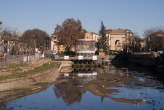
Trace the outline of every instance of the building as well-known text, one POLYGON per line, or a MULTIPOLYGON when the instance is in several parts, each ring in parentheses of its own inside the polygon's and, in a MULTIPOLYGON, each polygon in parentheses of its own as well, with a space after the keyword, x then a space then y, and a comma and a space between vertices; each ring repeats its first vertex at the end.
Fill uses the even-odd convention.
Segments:
POLYGON ((98 41, 99 40, 101 36, 99 34, 92 32, 93 37, 93 41, 94 39, 97 43, 98 41))
POLYGON ((94 40, 97 42, 100 37, 101 36, 93 32, 86 32, 85 35, 85 39, 89 39, 94 40))
MULTIPOLYGON (((51 51, 54 53, 58 53, 65 52, 65 48, 64 45, 60 45, 58 39, 57 41, 56 33, 52 33, 54 34, 51 34, 51 51)), ((70 49, 73 51, 75 51, 75 48, 70 49)))
MULTIPOLYGON (((55 52, 53 53, 58 53, 66 51, 65 50, 65 49, 64 45, 60 45, 58 39, 57 41, 56 33, 52 33, 54 34, 51 34, 51 51, 55 52)), ((100 37, 98 34, 91 32, 86 32, 84 38, 85 39, 97 42, 100 37)), ((73 50, 73 53, 76 49, 74 45, 71 49, 72 52, 73 50)))
POLYGON ((134 39, 132 31, 127 29, 110 29, 105 31, 106 33, 106 37, 107 35, 108 39, 110 50, 114 50, 119 51, 124 50, 124 49, 126 46, 127 45, 133 40, 131 39, 134 39))
POLYGON ((51 51, 53 51, 53 53, 57 53, 58 51, 58 41, 56 35, 57 34, 52 34, 51 37, 51 51))
POLYGON ((151 51, 157 51, 163 49, 164 49, 164 32, 162 31, 158 31, 160 32, 155 32, 151 34, 145 39, 146 41, 146 45, 148 50, 151 51))
POLYGON ((76 47, 75 45, 76 49, 76 52, 75 50, 76 54, 76 55, 89 56, 93 56, 95 53, 96 51, 95 42, 96 44, 95 40, 89 39, 79 39, 77 40, 76 41, 76 47))
POLYGON ((157 37, 161 38, 161 42, 163 42, 161 46, 162 49, 164 49, 164 32, 157 32, 156 35, 157 37))
POLYGON ((20 41, 19 43, 19 39, 12 36, 3 36, 3 38, 4 44, 3 42, 4 46, 4 53, 8 53, 13 55, 14 54, 19 54, 19 49, 20 51, 19 45, 20 41))

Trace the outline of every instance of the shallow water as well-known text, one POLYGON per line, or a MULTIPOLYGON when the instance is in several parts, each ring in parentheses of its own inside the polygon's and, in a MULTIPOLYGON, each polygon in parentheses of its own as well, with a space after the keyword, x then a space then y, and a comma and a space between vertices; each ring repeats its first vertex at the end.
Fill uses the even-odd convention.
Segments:
MULTIPOLYGON (((133 71, 129 71, 126 69, 113 70, 103 69, 96 69, 89 72, 97 72, 98 74, 97 76, 79 77, 76 76, 77 73, 71 73, 74 74, 68 77, 61 76, 56 83, 52 85, 48 88, 38 93, 36 93, 13 100, 8 102, 0 103, 0 110, 55 110, 53 109, 60 110, 110 110, 108 109, 115 110, 164 110, 164 87, 162 83, 151 76, 147 75, 144 73, 138 73, 133 71)), ((85 72, 80 72, 83 73, 85 72)))

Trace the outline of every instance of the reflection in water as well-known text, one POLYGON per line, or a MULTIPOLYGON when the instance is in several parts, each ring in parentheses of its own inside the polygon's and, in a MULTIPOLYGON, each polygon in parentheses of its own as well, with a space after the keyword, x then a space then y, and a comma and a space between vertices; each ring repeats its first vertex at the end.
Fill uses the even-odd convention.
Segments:
POLYGON ((57 98, 60 98, 61 97, 64 101, 66 104, 72 104, 76 102, 80 102, 82 98, 83 92, 84 94, 86 90, 84 88, 80 87, 80 82, 77 80, 71 79, 73 80, 66 81, 68 82, 56 83, 55 86, 54 90, 57 98))
POLYGON ((97 68, 96 70, 98 74, 97 76, 81 77, 77 77, 73 72, 69 77, 65 77, 61 76, 56 83, 47 89, 38 93, 33 94, 10 102, 5 103, 0 103, 0 110, 8 110, 12 107, 12 110, 51 110, 55 109, 60 110, 66 109, 67 110, 75 110, 79 109, 86 110, 101 110, 99 109, 105 110, 112 109, 141 110, 163 110, 164 106, 164 90, 162 89, 164 86, 158 81, 154 80, 152 76, 147 76, 143 73, 139 73, 126 70, 128 69, 108 69, 110 70, 97 68))
MULTIPOLYGON (((143 87, 153 87, 154 85, 154 81, 150 78, 151 79, 147 79, 143 77, 137 77, 133 75, 126 70, 125 69, 121 70, 112 70, 107 73, 102 69, 98 69, 99 73, 97 77, 96 78, 86 77, 82 78, 76 77, 64 78, 66 79, 62 82, 56 83, 55 86, 54 91, 56 95, 57 98, 62 98, 66 104, 72 104, 76 102, 80 102, 83 94, 87 91, 88 91, 95 95, 96 96, 100 96, 103 103, 104 98, 108 98, 114 101, 125 103, 137 104, 141 103, 144 99, 140 98, 136 98, 130 97, 126 98, 122 97, 113 97, 118 94, 119 94, 120 90, 119 91, 120 87, 122 87, 132 89, 140 89, 143 87), (92 79, 92 80, 88 80, 88 79, 92 79)), ((73 74, 77 74, 79 73, 75 73, 73 74)))

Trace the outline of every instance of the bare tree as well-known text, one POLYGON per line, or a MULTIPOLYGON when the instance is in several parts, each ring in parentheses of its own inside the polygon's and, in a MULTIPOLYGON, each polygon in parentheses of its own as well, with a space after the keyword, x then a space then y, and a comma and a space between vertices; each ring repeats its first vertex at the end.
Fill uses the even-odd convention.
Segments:
POLYGON ((128 52, 128 51, 137 52, 135 51, 140 51, 141 47, 140 41, 141 43, 141 39, 137 34, 133 34, 133 36, 127 37, 126 41, 127 41, 124 45, 124 47, 123 45, 124 50, 128 52))
POLYGON ((55 29, 55 32, 53 33, 56 33, 57 38, 59 42, 59 44, 64 45, 67 52, 70 51, 71 48, 75 45, 75 41, 78 39, 84 38, 84 31, 82 27, 81 21, 80 20, 76 20, 72 18, 68 18, 70 19, 66 19, 62 24, 63 25, 57 25, 55 29))
POLYGON ((11 31, 7 29, 6 28, 3 32, 2 30, 2 36, 3 44, 2 42, 3 46, 3 52, 5 53, 14 54, 18 54, 19 52, 19 46, 17 45, 19 45, 18 41, 19 43, 19 38, 16 32, 15 31, 11 31))
POLYGON ((151 35, 152 33, 164 31, 164 29, 160 28, 161 27, 157 27, 155 28, 151 28, 144 31, 144 37, 147 37, 151 35))
POLYGON ((134 35, 135 40, 134 51, 141 51, 142 47, 141 48, 141 43, 142 39, 137 35, 134 35))
POLYGON ((36 51, 35 50, 35 48, 42 49, 44 49, 45 41, 48 36, 48 34, 46 32, 39 29, 31 29, 33 30, 28 30, 24 32, 21 39, 26 45, 26 46, 28 49, 29 50, 32 52, 36 51))
POLYGON ((160 29, 156 28, 158 29, 150 29, 145 31, 145 35, 146 45, 146 50, 151 50, 156 51, 162 48, 163 46, 163 42, 164 30, 160 29), (163 34, 163 36, 160 36, 160 34, 163 34))

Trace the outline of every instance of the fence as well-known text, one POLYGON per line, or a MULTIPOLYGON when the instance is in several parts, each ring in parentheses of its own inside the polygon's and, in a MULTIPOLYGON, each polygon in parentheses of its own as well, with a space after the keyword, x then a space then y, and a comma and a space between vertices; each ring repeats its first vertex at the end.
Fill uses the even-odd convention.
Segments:
POLYGON ((8 65, 11 64, 17 64, 30 61, 36 60, 40 58, 41 58, 41 54, 36 54, 34 55, 18 55, 16 56, 8 55, 2 58, 0 58, 0 68, 4 68, 3 67, 8 65))

